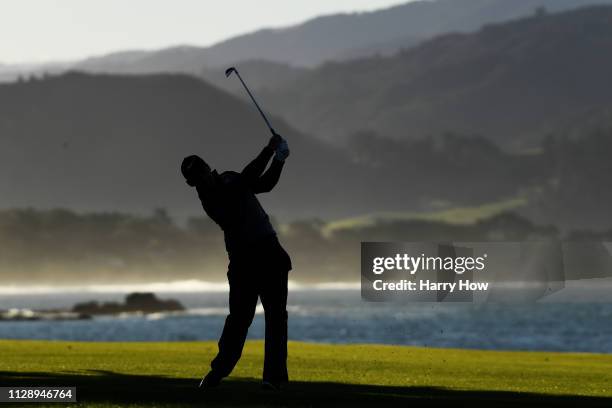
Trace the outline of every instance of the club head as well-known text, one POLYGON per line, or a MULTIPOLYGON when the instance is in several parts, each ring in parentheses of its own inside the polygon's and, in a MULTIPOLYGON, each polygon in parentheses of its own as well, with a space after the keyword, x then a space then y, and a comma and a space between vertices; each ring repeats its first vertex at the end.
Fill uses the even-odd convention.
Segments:
POLYGON ((237 72, 236 68, 235 67, 231 67, 227 69, 226 68, 225 75, 227 77, 229 77, 232 73, 237 72))

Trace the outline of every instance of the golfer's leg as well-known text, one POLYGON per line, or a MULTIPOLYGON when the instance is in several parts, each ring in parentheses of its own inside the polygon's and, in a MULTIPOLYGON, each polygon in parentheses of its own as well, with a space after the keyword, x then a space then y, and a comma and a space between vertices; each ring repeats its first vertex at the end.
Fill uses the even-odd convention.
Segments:
POLYGON ((229 307, 230 313, 226 319, 224 328, 220 339, 218 343, 219 350, 218 354, 211 363, 211 367, 214 372, 221 377, 225 377, 229 375, 237 363, 240 358, 249 327, 253 319, 257 303, 258 295, 252 284, 245 280, 237 278, 231 278, 230 283, 229 307))
POLYGON ((287 363, 287 323, 288 317, 286 309, 287 295, 288 271, 270 271, 270 276, 266 278, 262 288, 260 296, 265 312, 265 355, 263 377, 264 380, 276 382, 283 382, 288 380, 287 363))

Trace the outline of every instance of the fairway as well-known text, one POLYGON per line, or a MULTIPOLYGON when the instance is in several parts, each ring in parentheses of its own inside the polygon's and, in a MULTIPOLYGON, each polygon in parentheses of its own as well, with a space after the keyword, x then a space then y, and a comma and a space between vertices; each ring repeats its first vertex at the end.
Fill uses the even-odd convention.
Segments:
POLYGON ((612 355, 461 350, 372 345, 326 345, 289 342, 289 369, 292 382, 280 393, 261 391, 259 387, 263 357, 263 343, 259 341, 248 342, 241 360, 232 376, 218 388, 206 393, 199 392, 195 387, 217 349, 214 342, 150 343, 94 343, 35 341, 2 341, 0 345, 1 356, 0 381, 1 386, 77 386, 78 406, 153 406, 168 407, 191 406, 379 406, 386 405, 409 406, 437 406, 443 403, 489 407, 506 406, 559 406, 612 407, 612 355))

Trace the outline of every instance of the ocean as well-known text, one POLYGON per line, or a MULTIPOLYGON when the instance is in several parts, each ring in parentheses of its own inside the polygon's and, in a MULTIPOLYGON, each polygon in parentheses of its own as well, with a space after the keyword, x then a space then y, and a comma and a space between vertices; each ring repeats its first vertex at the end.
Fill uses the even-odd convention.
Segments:
MULTIPOLYGON (((542 303, 518 305, 514 304, 411 303, 403 304, 371 303, 361 300, 358 284, 339 284, 304 286, 291 284, 288 304, 290 340, 330 343, 366 343, 502 350, 540 350, 612 353, 612 303, 542 303)), ((122 301, 126 293, 133 291, 154 291, 158 297, 177 299, 187 308, 187 312, 97 317, 91 320, 61 321, 0 321, 0 339, 37 339, 95 341, 183 341, 218 340, 227 312, 227 285, 190 281, 170 284, 89 286, 85 288, 38 287, 34 288, 0 287, 0 309, 21 308, 39 309, 70 308, 75 303, 89 300, 106 301, 122 301)), ((264 322, 263 311, 260 304, 249 333, 249 339, 262 339, 264 335, 264 322)))

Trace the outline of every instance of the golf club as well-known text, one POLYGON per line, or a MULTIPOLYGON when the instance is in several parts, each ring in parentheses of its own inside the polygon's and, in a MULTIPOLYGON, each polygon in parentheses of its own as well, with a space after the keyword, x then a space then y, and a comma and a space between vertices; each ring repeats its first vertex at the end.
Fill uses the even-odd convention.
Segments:
POLYGON ((228 79, 232 73, 235 73, 258 110, 265 122, 272 134, 275 135, 276 133, 265 114, 262 110, 252 94, 244 81, 235 67, 231 67, 225 70, 225 74, 228 79))

